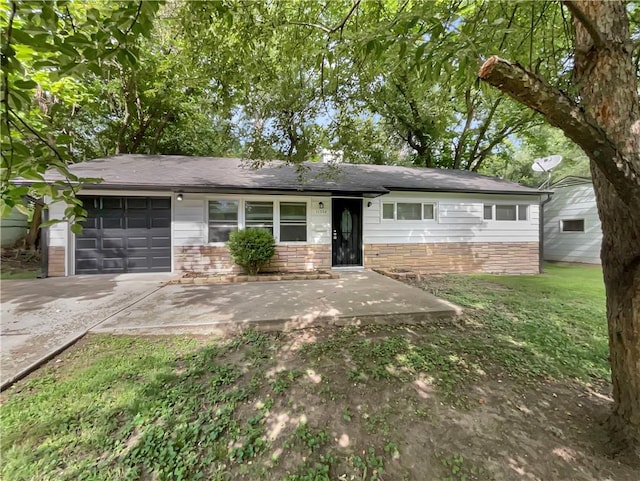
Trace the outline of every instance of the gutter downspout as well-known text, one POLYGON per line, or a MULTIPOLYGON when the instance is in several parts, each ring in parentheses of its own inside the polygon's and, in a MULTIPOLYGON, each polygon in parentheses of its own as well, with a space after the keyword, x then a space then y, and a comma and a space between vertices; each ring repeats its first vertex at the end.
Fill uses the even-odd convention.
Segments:
MULTIPOLYGON (((41 260, 41 273, 37 278, 48 278, 48 254, 49 248, 48 241, 49 227, 40 227, 41 231, 40 238, 41 260)), ((42 224, 49 220, 49 212, 46 206, 42 211, 42 224)))
POLYGON ((547 193, 547 198, 539 203, 539 273, 544 273, 544 207, 547 203, 551 201, 553 193, 547 193))

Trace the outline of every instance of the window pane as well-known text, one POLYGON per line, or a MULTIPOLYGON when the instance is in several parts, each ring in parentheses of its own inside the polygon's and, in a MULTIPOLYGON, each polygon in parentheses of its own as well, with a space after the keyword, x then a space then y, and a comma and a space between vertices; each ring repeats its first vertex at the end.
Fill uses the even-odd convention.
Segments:
POLYGON ((281 224, 280 229, 280 241, 299 242, 305 242, 307 239, 307 225, 285 225, 281 224))
POLYGON ((306 222, 306 210, 307 206, 306 203, 280 203, 280 218, 281 222, 306 222))
POLYGON ((397 216, 398 220, 421 220, 421 204, 413 203, 397 203, 397 216))
POLYGON ((501 220, 516 221, 516 205, 496 205, 496 220, 501 220))
POLYGON ((493 217, 492 213, 493 207, 492 205, 484 205, 484 219, 487 220, 491 220, 493 217))
POLYGON ((564 220, 560 223, 562 223, 562 232, 584 232, 584 219, 575 219, 573 220, 564 220))
POLYGON ((232 221, 237 222, 238 218, 238 200, 219 200, 217 201, 209 201, 209 222, 232 221))
POLYGON ((527 220, 527 212, 528 206, 526 205, 519 205, 518 208, 518 220, 527 220))
POLYGON ((238 230, 237 226, 228 226, 212 225, 209 229, 209 242, 228 242, 230 233, 238 230))
POLYGON ((423 204, 423 219, 434 219, 434 205, 432 204, 423 204))
POLYGON ((392 203, 383 203, 383 219, 388 219, 393 220, 394 218, 394 204, 392 203))
POLYGON ((256 222, 272 224, 273 220, 273 202, 245 202, 245 213, 247 224, 256 222))

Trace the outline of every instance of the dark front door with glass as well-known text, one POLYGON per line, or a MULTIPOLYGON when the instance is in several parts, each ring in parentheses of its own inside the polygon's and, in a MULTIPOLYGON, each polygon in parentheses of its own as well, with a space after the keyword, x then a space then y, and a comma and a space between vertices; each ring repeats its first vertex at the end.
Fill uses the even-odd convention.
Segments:
POLYGON ((332 265, 337 267, 342 266, 363 266, 362 251, 362 199, 336 198, 332 200, 332 265))

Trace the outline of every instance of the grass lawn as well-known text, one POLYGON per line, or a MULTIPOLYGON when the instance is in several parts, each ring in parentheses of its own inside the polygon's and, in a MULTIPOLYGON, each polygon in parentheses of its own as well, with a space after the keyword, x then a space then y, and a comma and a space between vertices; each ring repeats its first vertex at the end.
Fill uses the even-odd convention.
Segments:
POLYGON ((314 329, 281 334, 262 334, 251 330, 233 338, 91 336, 2 395, 1 427, 1 478, 8 480, 74 480, 137 479, 178 480, 283 479, 291 481, 416 479, 421 480, 638 480, 638 470, 606 455, 606 432, 601 424, 610 408, 604 294, 599 268, 552 266, 541 276, 441 276, 424 279, 419 286, 467 308, 461 319, 420 326, 314 329))

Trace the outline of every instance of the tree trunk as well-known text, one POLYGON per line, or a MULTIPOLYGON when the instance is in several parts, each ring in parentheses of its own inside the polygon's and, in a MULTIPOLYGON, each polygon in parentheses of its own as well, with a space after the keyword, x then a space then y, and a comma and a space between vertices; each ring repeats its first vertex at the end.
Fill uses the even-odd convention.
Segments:
POLYGON ((544 115, 551 124, 560 128, 583 149, 590 159, 596 196, 603 234, 601 255, 607 300, 607 312, 614 404, 611 422, 618 445, 636 457, 640 457, 640 165, 640 103, 637 90, 637 80, 629 45, 629 27, 625 2, 593 1, 563 2, 572 13, 576 30, 575 44, 575 77, 580 94, 579 105, 563 93, 547 84, 537 76, 494 56, 485 63, 479 73, 480 78, 544 115))
POLYGON ((40 231, 40 227, 42 220, 43 203, 36 202, 34 208, 33 216, 29 226, 29 230, 25 239, 25 247, 30 250, 33 251, 37 250, 37 242, 40 231))
MULTIPOLYGON (((636 444, 640 442, 640 211, 626 204, 597 166, 592 164, 592 174, 603 235, 601 256, 607 299, 607 311, 614 404, 614 410, 611 418, 613 430, 623 438, 635 437, 636 444)), ((588 114, 600 125, 628 162, 635 164, 636 172, 640 166, 640 104, 637 91, 637 80, 631 54, 626 44, 629 39, 629 28, 625 4, 621 2, 592 2, 582 1, 567 5, 572 12, 576 31, 575 50, 575 76, 588 114)), ((637 184, 630 183, 629 189, 640 188, 637 184)))

